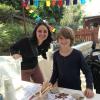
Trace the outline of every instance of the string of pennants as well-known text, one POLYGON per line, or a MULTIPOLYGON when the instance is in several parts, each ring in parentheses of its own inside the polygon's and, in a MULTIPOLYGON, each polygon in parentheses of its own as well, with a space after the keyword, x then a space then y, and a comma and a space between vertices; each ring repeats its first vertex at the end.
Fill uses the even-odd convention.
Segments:
POLYGON ((88 1, 93 1, 91 0, 23 0, 22 6, 27 6, 27 4, 37 6, 35 7, 39 7, 39 4, 43 2, 44 3, 45 1, 46 5, 47 6, 49 6, 47 7, 58 5, 59 7, 63 6, 64 3, 64 1, 67 6, 73 3, 73 5, 75 5, 79 3, 82 4, 84 4, 88 1))
MULTIPOLYGON (((67 5, 65 6, 70 6, 70 4, 76 5, 77 4, 80 2, 82 4, 84 4, 88 1, 86 0, 22 0, 22 2, 21 6, 27 10, 29 14, 29 16, 30 16, 35 19, 36 24, 37 23, 41 20, 43 19, 37 14, 36 14, 34 9, 37 9, 38 8, 40 3, 44 4, 45 3, 47 7, 58 5, 60 7, 61 7, 65 4, 67 5), (30 6, 32 6, 33 4, 34 8, 33 10, 30 6)), ((55 32, 55 28, 51 27, 50 27, 52 32, 55 32)), ((87 0, 90 1, 92 0, 87 0)))

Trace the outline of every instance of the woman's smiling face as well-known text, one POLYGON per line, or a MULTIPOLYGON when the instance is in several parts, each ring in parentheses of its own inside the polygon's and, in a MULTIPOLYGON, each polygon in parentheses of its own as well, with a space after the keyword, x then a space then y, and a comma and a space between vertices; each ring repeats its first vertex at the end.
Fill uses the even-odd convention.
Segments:
POLYGON ((37 40, 42 42, 47 39, 48 35, 48 30, 46 26, 42 25, 40 25, 37 29, 36 34, 37 40))

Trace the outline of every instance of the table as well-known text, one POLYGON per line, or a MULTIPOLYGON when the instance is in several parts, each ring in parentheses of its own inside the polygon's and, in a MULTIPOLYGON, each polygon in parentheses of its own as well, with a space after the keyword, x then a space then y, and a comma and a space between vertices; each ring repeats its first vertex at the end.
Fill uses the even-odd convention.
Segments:
MULTIPOLYGON (((39 92, 37 91, 41 88, 41 84, 32 83, 23 81, 21 82, 21 86, 18 90, 17 88, 16 94, 17 100, 29 100, 29 98, 37 92, 39 92)), ((83 95, 83 93, 81 91, 77 90, 67 89, 63 88, 59 88, 60 90, 66 93, 75 93, 83 95)), ((83 99, 86 100, 100 100, 100 94, 95 94, 95 96, 94 97, 89 99, 87 98, 83 99)), ((33 100, 34 100, 34 99, 33 98, 33 100)))
MULTIPOLYGON (((23 81, 18 82, 20 81, 15 81, 14 83, 15 87, 14 85, 15 89, 15 96, 17 100, 29 100, 29 98, 33 95, 40 89, 41 89, 41 84, 37 84, 23 81)), ((1 82, 2 74, 9 76, 13 77, 11 78, 16 78, 20 79, 21 75, 20 77, 20 73, 19 69, 17 69, 18 73, 17 71, 16 73, 16 68, 19 68, 17 67, 16 66, 16 63, 12 63, 14 62, 12 58, 10 57, 8 57, 8 59, 7 57, 3 56, 1 57, 0 58, 0 84, 1 82), (12 73, 9 72, 14 72, 12 73), (7 58, 6 60, 5 58, 6 58, 7 58)), ((72 92, 79 93, 83 93, 80 91, 68 89, 61 89, 61 90, 69 93, 71 92, 74 93, 72 92)), ((93 98, 89 99, 85 98, 85 100, 100 100, 100 94, 95 94, 95 96, 93 98)), ((16 100, 12 98, 13 99, 8 99, 11 100, 16 100)), ((0 89, 1 91, 1 87, 0 89)), ((12 92, 11 90, 10 92, 12 92)))
POLYGON ((28 99, 32 97, 30 96, 32 96, 40 90, 42 86, 40 85, 42 84, 30 83, 32 82, 21 81, 21 86, 20 87, 16 89, 16 96, 17 100, 30 100, 28 99))

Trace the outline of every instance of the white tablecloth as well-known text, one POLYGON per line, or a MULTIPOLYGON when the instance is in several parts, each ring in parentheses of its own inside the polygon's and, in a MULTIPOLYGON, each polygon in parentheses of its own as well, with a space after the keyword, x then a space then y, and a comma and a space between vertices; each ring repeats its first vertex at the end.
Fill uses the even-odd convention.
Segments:
MULTIPOLYGON (((16 94, 17 100, 29 100, 29 98, 37 92, 41 87, 41 85, 39 84, 31 83, 23 81, 22 81, 21 85, 22 85, 18 90, 17 88, 16 94)), ((61 90, 62 91, 66 93, 73 94, 74 93, 82 95, 84 94, 80 91, 76 90, 69 89, 61 88, 60 88, 61 90)), ((95 96, 94 97, 89 99, 87 98, 83 99, 86 100, 100 100, 100 94, 95 94, 95 96)), ((33 100, 34 100, 34 99, 33 98, 33 100)))
POLYGON ((37 84, 24 81, 23 82, 22 80, 21 85, 20 87, 16 89, 16 96, 17 100, 29 100, 31 97, 32 96, 36 93, 41 89, 41 84, 37 84))

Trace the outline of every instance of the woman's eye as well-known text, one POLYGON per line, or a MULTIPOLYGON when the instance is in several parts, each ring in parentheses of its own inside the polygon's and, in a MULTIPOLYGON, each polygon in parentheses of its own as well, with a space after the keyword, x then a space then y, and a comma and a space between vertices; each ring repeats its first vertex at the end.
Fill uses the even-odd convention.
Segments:
POLYGON ((38 30, 39 33, 43 33, 41 32, 46 33, 47 33, 47 30, 43 30, 42 32, 42 30, 38 30))
POLYGON ((46 29, 45 31, 44 29, 44 33, 47 33, 46 29))
POLYGON ((59 39, 64 39, 61 37, 59 37, 59 39))
POLYGON ((39 33, 43 31, 42 30, 38 30, 39 33))

